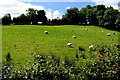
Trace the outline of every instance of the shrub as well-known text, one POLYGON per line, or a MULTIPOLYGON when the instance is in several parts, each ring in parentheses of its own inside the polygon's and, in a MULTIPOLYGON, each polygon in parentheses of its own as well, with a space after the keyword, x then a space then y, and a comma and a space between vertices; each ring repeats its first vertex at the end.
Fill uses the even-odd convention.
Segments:
MULTIPOLYGON (((116 47, 115 46, 99 45, 96 49, 98 57, 98 59, 93 61, 93 60, 86 61, 83 65, 81 62, 83 61, 80 61, 81 58, 77 52, 75 55, 76 57, 72 59, 69 58, 65 56, 64 61, 60 61, 60 57, 57 57, 51 53, 51 55, 47 55, 45 56, 41 55, 37 55, 33 54, 31 55, 34 55, 34 61, 32 62, 28 65, 24 67, 20 66, 22 67, 19 69, 14 69, 14 66, 10 65, 3 64, 2 71, 2 80, 114 80, 112 79, 118 80, 120 79, 119 74, 120 76, 120 66, 119 68, 120 61, 118 51, 116 47)), ((85 59, 83 60, 88 60, 89 57, 88 57, 85 59)), ((9 56, 8 59, 10 58, 11 59, 9 56)))

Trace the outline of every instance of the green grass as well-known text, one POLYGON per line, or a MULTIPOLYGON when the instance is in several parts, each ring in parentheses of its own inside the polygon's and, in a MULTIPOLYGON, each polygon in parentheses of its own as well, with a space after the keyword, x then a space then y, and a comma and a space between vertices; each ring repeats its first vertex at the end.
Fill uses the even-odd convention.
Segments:
MULTIPOLYGON (((44 55, 48 54, 53 54, 62 58, 60 59, 64 59, 64 56, 69 56, 67 57, 71 58, 75 57, 76 51, 80 47, 84 48, 86 51, 86 53, 89 52, 89 48, 87 48, 91 45, 94 45, 94 47, 98 46, 100 44, 104 43, 110 45, 118 44, 118 33, 117 31, 113 31, 94 26, 87 26, 69 25, 53 26, 27 25, 13 25, 9 26, 3 26, 2 29, 2 58, 3 62, 5 61, 7 53, 11 52, 10 53, 14 63, 17 63, 17 60, 21 62, 22 64, 26 64, 27 60, 30 60, 34 58, 29 54, 34 53, 39 53, 44 55), (69 42, 73 43, 72 47, 69 47, 65 45, 69 42), (83 28, 88 28, 88 31, 82 31, 83 28), (50 33, 48 34, 44 34, 44 31, 48 31, 50 33), (108 33, 111 33, 111 36, 107 36, 108 33), (75 34, 76 38, 72 38, 75 34), (114 32, 117 34, 112 34, 114 32), (103 33, 101 32, 104 31, 103 33)), ((85 54, 89 56, 91 54, 85 54)), ((95 56, 95 54, 92 54, 92 56, 95 56)), ((85 60, 88 61, 90 60, 85 60)))

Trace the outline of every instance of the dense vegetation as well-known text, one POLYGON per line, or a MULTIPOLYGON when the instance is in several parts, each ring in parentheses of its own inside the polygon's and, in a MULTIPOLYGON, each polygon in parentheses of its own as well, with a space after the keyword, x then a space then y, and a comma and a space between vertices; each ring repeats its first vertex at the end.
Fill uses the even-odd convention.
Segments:
MULTIPOLYGON (((90 56, 87 56, 84 51, 79 50, 74 54, 75 58, 72 58, 64 57, 64 61, 61 60, 60 57, 56 57, 56 56, 52 54, 50 55, 39 55, 39 53, 31 53, 31 56, 34 57, 34 61, 29 61, 29 65, 21 65, 21 64, 18 60, 18 63, 16 63, 20 65, 20 67, 19 69, 15 69, 14 66, 16 64, 12 64, 10 55, 9 52, 7 58, 6 56, 7 61, 6 64, 3 65, 2 70, 2 80, 119 80, 120 78, 120 68, 119 64, 120 64, 119 54, 117 49, 116 46, 109 46, 104 44, 97 46, 95 49, 96 53, 92 53, 93 51, 90 53, 86 53, 91 55, 95 54, 97 55, 97 59, 95 60, 91 60, 84 62, 86 60, 90 58, 90 56)), ((94 58, 94 57, 95 56, 91 57, 94 58)))
POLYGON ((22 25, 25 24, 39 24, 39 22, 42 22, 42 24, 57 25, 81 25, 79 24, 84 25, 92 25, 99 26, 109 29, 119 30, 120 28, 120 13, 117 9, 113 9, 113 7, 109 6, 111 7, 105 7, 105 5, 98 5, 91 7, 93 6, 87 5, 84 9, 83 7, 80 11, 78 8, 73 8, 67 9, 66 13, 62 16, 62 19, 56 18, 58 19, 51 19, 53 20, 47 19, 47 17, 45 15, 45 11, 43 10, 36 10, 32 8, 28 8, 30 9, 26 10, 27 12, 27 14, 22 14, 19 16, 15 18, 14 17, 12 21, 10 15, 10 14, 5 15, 2 19, 2 23, 5 25, 7 25, 11 23, 16 24, 22 25))

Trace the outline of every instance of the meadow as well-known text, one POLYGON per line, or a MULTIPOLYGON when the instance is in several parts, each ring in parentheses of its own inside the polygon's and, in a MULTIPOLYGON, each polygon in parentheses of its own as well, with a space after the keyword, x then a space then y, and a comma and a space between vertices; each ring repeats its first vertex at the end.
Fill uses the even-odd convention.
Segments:
POLYGON ((28 61, 33 59, 33 55, 32 57, 31 54, 44 55, 55 55, 56 57, 60 57, 60 58, 62 62, 65 58, 65 56, 66 56, 71 59, 75 57, 76 52, 79 48, 79 47, 84 49, 86 51, 84 51, 89 58, 85 61, 94 60, 96 60, 96 54, 94 51, 93 54, 89 54, 89 47, 90 45, 94 45, 94 49, 99 45, 103 44, 112 45, 118 44, 118 32, 105 29, 100 27, 94 26, 89 26, 71 25, 62 25, 56 26, 58 25, 53 26, 37 25, 11 25, 9 26, 3 26, 2 29, 2 59, 5 63, 7 54, 9 53, 11 54, 12 62, 17 66, 19 66, 19 64, 17 65, 18 61, 22 64, 27 64, 28 61), (65 45, 70 42, 73 45, 70 47, 65 45), (84 28, 88 28, 88 31, 83 31, 82 29, 84 28), (44 31, 48 31, 48 34, 44 34, 44 31), (72 38, 72 36, 76 36, 76 38, 72 38), (107 36, 108 33, 110 33, 110 36, 107 36), (115 34, 112 33, 116 32, 115 33, 115 34), (94 59, 93 57, 94 55, 94 59), (105 32, 102 32, 103 31, 105 32))

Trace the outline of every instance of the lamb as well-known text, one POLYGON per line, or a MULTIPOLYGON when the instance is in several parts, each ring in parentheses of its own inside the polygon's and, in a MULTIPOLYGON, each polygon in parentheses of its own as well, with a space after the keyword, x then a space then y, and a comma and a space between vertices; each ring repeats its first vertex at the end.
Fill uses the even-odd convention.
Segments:
POLYGON ((102 33, 104 32, 103 30, 102 33))
POLYGON ((71 43, 67 43, 67 46, 71 46, 73 44, 71 43))
POLYGON ((44 31, 45 34, 48 34, 48 31, 44 31))
POLYGON ((74 38, 76 38, 76 36, 71 37, 74 38))

